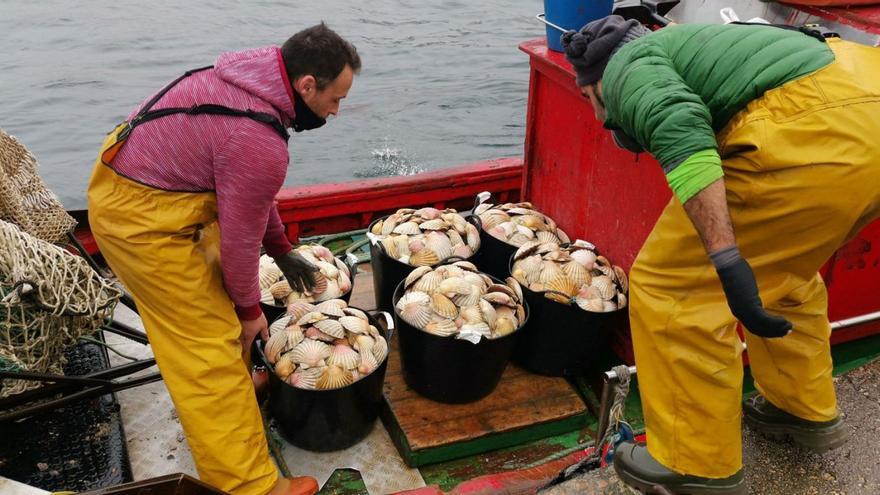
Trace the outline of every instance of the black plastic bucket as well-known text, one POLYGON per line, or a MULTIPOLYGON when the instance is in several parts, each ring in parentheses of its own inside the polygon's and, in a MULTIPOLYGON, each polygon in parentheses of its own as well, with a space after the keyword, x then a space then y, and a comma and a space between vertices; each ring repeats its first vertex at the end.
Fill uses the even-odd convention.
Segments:
MULTIPOLYGON (((530 316, 525 326, 520 331, 521 335, 511 358, 514 363, 532 372, 552 376, 567 376, 582 375, 594 370, 601 355, 612 351, 607 341, 610 333, 626 327, 628 315, 628 307, 605 313, 596 313, 583 310, 575 304, 566 305, 546 298, 543 293, 531 291, 523 285, 523 294, 531 311, 530 316)), ((508 270, 512 269, 513 256, 510 256, 508 270)))
MULTIPOLYGON (((392 312, 394 305, 392 299, 396 288, 416 267, 401 262, 387 255, 380 242, 370 242, 371 264, 373 275, 374 297, 378 310, 392 312)), ((435 266, 454 260, 465 260, 463 258, 456 256, 443 260, 435 266)), ((384 220, 387 216, 372 221, 366 232, 370 232, 377 221, 384 220)), ((480 249, 467 260, 471 261, 479 253, 480 249)), ((467 220, 473 222, 472 217, 468 215, 467 220)))
MULTIPOLYGON (((411 325, 400 316, 396 306, 394 313, 399 335, 399 348, 404 379, 408 386, 423 396, 439 402, 457 404, 476 401, 490 394, 498 384, 524 326, 530 318, 528 302, 523 301, 527 319, 511 334, 495 339, 482 339, 476 344, 453 337, 443 337, 432 334, 411 325)), ((403 280, 394 292, 394 305, 402 297, 403 285, 403 280)))
MULTIPOLYGON (((268 322, 273 322, 282 316, 286 313, 287 307, 271 304, 267 304, 261 301, 260 305, 263 312, 266 317, 268 322)), ((355 282, 355 276, 357 272, 357 265, 350 262, 350 260, 336 257, 341 261, 348 266, 351 276, 351 289, 338 298, 349 303, 355 282)))
MULTIPOLYGON (((277 423, 281 435, 293 445, 310 451, 325 452, 344 449, 356 444, 370 433, 378 416, 383 398, 383 386, 388 360, 388 355, 372 373, 344 388, 329 390, 308 390, 295 387, 287 383, 277 376, 266 358, 262 348, 262 341, 257 344, 259 364, 265 365, 269 370, 269 412, 277 423)), ((384 330, 373 315, 368 315, 371 324, 377 327, 389 343, 389 353, 394 330, 394 324, 389 314, 384 314, 389 329, 384 330)))
POLYGON ((510 276, 509 266, 508 262, 511 257, 516 251, 517 247, 500 240, 487 232, 482 228, 482 221, 478 216, 473 215, 468 219, 473 218, 473 222, 479 231, 481 244, 480 249, 472 261, 480 270, 496 278, 503 280, 510 276))

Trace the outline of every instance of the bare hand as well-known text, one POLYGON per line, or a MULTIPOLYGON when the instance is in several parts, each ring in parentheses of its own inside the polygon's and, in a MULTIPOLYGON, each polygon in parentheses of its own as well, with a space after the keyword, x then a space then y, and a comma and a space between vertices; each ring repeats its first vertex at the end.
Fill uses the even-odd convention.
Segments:
POLYGON ((259 334, 264 342, 268 341, 269 336, 267 320, 264 314, 261 313, 259 318, 252 320, 241 321, 241 325, 242 329, 240 337, 243 355, 249 353, 252 345, 257 335, 259 334))

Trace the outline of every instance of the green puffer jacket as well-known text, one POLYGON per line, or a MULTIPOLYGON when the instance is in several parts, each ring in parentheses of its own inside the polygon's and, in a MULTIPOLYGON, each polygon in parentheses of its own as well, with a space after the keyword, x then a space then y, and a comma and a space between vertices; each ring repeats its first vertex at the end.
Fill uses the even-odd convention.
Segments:
POLYGON ((710 25, 688 24, 667 27, 626 44, 612 56, 603 74, 602 97, 606 106, 606 127, 620 129, 633 138, 662 164, 675 194, 683 202, 722 176, 715 136, 738 111, 767 91, 825 66, 835 59, 827 44, 802 33, 768 26, 744 25, 710 25))

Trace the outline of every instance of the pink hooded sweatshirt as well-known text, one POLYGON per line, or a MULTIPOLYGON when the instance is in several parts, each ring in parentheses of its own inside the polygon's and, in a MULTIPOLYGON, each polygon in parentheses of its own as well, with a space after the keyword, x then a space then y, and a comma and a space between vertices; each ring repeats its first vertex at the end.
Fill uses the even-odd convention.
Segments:
MULTIPOLYGON (((261 242, 270 256, 284 255, 291 247, 273 200, 284 183, 289 159, 287 143, 271 126, 243 117, 173 114, 142 124, 133 131, 111 165, 118 173, 143 184, 168 191, 216 191, 221 243, 221 261, 225 287, 241 320, 250 320, 260 317, 258 273, 259 249, 261 242)), ((269 113, 288 126, 294 117, 294 97, 278 46, 269 46, 245 51, 223 53, 217 60, 213 70, 201 71, 184 78, 154 105, 153 109, 211 103, 235 109, 269 113)), ((128 119, 138 114, 136 109, 128 119)))

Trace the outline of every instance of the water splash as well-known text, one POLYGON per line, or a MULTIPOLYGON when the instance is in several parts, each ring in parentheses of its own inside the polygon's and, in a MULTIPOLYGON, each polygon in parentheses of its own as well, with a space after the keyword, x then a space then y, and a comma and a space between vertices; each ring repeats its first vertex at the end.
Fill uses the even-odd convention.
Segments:
POLYGON ((414 175, 426 171, 426 168, 407 156, 406 152, 396 147, 390 147, 386 138, 384 146, 380 148, 376 148, 371 151, 373 161, 373 165, 370 169, 355 171, 354 176, 361 178, 367 178, 393 176, 401 176, 414 175))

